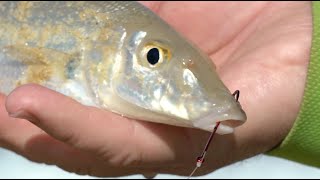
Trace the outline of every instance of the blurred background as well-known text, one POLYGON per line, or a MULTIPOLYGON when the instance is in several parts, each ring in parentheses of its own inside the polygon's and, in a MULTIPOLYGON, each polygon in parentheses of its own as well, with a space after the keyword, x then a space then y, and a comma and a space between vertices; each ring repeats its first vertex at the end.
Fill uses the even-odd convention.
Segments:
MULTIPOLYGON (((206 178, 204 179, 213 179, 219 178, 224 179, 228 178, 237 179, 249 178, 270 179, 274 179, 278 178, 283 179, 302 179, 300 178, 315 179, 320 178, 320 169, 277 158, 264 155, 259 155, 254 157, 228 166, 220 169, 208 175, 195 178, 194 179, 206 178)), ((51 178, 60 179, 64 178, 69 179, 95 179, 95 177, 86 176, 82 176, 67 172, 60 169, 55 166, 42 164, 34 163, 15 153, 0 148, 0 179, 9 178, 11 179, 16 178, 21 178, 28 179, 33 178, 40 179, 51 178)), ((186 177, 161 174, 155 177, 155 179, 165 179, 169 178, 178 179, 186 179, 186 177)), ((120 177, 119 179, 146 179, 140 175, 135 175, 131 176, 120 177)))

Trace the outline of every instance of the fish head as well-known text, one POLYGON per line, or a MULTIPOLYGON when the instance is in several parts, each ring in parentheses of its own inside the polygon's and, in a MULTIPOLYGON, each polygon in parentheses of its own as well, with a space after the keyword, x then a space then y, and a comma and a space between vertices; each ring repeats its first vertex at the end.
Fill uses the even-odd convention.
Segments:
POLYGON ((220 79, 216 71, 215 66, 209 56, 204 53, 191 42, 185 38, 157 16, 150 16, 147 20, 149 23, 139 26, 133 23, 129 26, 125 27, 125 36, 121 50, 121 60, 118 61, 118 67, 117 74, 113 79, 113 85, 114 91, 121 99, 134 106, 140 107, 140 109, 132 112, 133 116, 142 119, 151 119, 162 118, 161 122, 168 124, 178 125, 197 128, 209 131, 212 131, 218 121, 222 122, 222 126, 225 125, 225 133, 231 132, 233 128, 242 124, 246 119, 246 115, 240 104, 233 96, 224 84, 220 79))

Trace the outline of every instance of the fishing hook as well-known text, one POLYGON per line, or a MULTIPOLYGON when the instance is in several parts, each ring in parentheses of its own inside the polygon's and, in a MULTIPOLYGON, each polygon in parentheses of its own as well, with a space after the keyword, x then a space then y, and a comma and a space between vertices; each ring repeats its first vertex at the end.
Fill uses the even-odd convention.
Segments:
MULTIPOLYGON (((192 172, 189 176, 188 179, 192 177, 192 176, 196 171, 199 167, 200 168, 203 163, 204 163, 205 157, 206 154, 210 144, 213 138, 213 137, 217 130, 221 122, 217 122, 215 127, 208 140, 203 151, 202 150, 202 154, 198 157, 197 156, 196 166, 192 172)), ((234 96, 237 102, 238 102, 240 94, 240 92, 241 91, 237 90, 232 94, 234 96)))

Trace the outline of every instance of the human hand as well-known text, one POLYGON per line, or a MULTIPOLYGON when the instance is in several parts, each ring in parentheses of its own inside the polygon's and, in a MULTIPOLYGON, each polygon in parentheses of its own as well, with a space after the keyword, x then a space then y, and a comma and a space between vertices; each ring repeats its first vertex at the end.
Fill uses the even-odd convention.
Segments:
MULTIPOLYGON (((200 175, 208 173, 234 162, 268 151, 279 143, 286 135, 290 129, 298 113, 302 98, 311 44, 311 2, 155 2, 142 2, 154 10, 170 24, 209 54, 216 65, 218 73, 223 81, 231 91, 237 89, 241 91, 240 101, 247 114, 248 120, 231 135, 215 136, 208 153, 206 157, 206 161, 196 174, 200 175)), ((56 165, 67 171, 96 176, 121 176, 133 174, 166 173, 181 175, 189 175, 195 165, 195 158, 200 154, 209 134, 199 130, 169 126, 133 120, 100 109, 84 106, 71 99, 60 94, 36 85, 27 85, 16 89, 6 98, 3 94, 0 98, 0 146, 7 148, 24 156, 32 161, 56 165), (15 118, 9 117, 8 112, 12 114, 15 118)))

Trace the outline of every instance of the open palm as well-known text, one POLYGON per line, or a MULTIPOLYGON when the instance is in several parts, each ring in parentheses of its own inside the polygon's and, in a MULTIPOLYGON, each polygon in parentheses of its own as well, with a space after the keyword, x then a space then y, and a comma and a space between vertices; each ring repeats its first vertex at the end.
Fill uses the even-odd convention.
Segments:
MULTIPOLYGON (((216 65, 218 73, 227 86, 232 91, 239 89, 241 93, 240 101, 248 117, 247 122, 230 135, 216 136, 206 158, 205 164, 199 169, 198 174, 204 174, 231 163, 268 151, 281 142, 290 129, 297 115, 302 97, 310 51, 312 26, 311 15, 311 4, 307 2, 151 2, 141 2, 149 7, 180 32, 209 54, 216 65)), ((3 94, 0 98, 0 146, 14 151, 33 161, 56 165, 68 171, 96 176, 120 176, 132 174, 167 173, 182 175, 188 175, 194 167, 196 158, 205 144, 209 134, 199 130, 156 124, 128 119, 104 110, 84 106, 67 97, 40 86, 34 85, 26 85, 16 89, 6 98, 3 94), (12 117, 7 116, 9 111, 12 117)))

